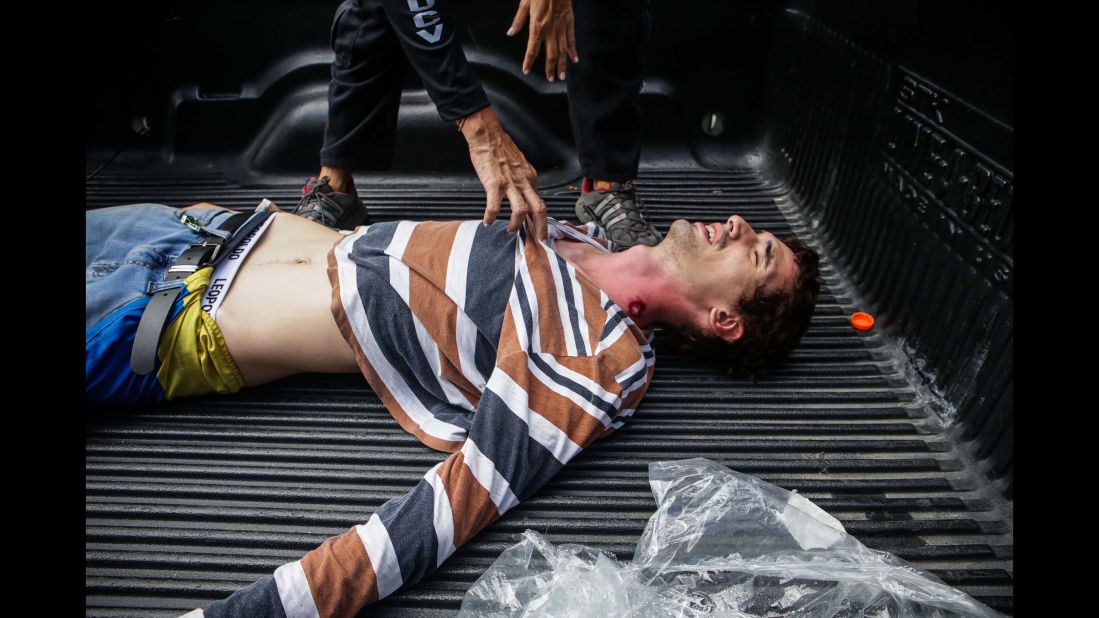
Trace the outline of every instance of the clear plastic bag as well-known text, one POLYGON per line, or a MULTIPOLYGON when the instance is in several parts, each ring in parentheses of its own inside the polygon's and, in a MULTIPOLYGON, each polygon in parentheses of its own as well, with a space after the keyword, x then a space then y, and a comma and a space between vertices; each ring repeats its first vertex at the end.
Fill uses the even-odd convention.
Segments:
POLYGON ((571 543, 555 547, 539 534, 528 529, 518 544, 506 550, 467 592, 459 616, 469 618, 596 616, 602 618, 662 616, 689 618, 708 616, 749 617, 914 617, 997 616, 1001 615, 931 575, 887 553, 869 549, 844 531, 841 523, 802 496, 701 458, 650 464, 648 475, 658 506, 637 543, 633 562, 625 566, 606 552, 571 543))

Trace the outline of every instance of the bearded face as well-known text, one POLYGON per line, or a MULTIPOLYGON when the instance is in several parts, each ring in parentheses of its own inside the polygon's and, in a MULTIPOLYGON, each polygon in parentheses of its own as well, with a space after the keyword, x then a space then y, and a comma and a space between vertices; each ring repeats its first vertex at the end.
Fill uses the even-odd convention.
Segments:
POLYGON ((796 274, 796 266, 790 249, 769 232, 756 232, 741 216, 733 215, 724 221, 710 223, 690 222, 681 219, 673 222, 665 238, 656 248, 673 267, 687 295, 702 303, 723 303, 735 308, 741 299, 746 298, 762 286, 772 287, 792 284, 796 274))
POLYGON ((694 224, 680 218, 672 223, 663 241, 658 245, 668 258, 681 265, 683 261, 691 256, 697 256, 706 247, 700 243, 694 224))

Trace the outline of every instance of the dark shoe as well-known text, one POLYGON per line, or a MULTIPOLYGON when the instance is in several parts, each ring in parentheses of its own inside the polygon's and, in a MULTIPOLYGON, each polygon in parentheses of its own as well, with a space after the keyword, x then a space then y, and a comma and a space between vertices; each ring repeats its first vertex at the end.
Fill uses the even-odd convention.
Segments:
POLYGON ((582 223, 594 221, 604 229, 608 237, 616 246, 616 250, 623 250, 639 244, 655 247, 662 239, 662 234, 650 223, 646 220, 644 207, 637 197, 632 180, 624 183, 612 183, 610 190, 594 190, 581 194, 576 203, 575 210, 577 216, 582 223))
POLYGON ((329 177, 325 176, 319 179, 312 177, 302 190, 304 194, 293 213, 334 229, 351 229, 360 224, 366 219, 367 213, 366 209, 355 193, 338 193, 328 185, 329 177))

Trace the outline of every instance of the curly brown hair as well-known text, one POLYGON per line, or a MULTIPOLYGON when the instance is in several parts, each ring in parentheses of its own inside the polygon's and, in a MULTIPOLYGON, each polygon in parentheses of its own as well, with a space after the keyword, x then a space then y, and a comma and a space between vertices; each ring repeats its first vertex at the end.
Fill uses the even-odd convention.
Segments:
POLYGON ((729 375, 741 377, 752 377, 763 370, 779 365, 799 341, 808 327, 820 289, 819 256, 815 251, 792 235, 781 239, 793 252, 798 268, 798 276, 792 290, 782 290, 765 294, 762 284, 750 298, 741 301, 738 308, 744 319, 744 333, 736 342, 730 344, 719 338, 706 337, 689 329, 680 329, 681 350, 692 354, 729 375))

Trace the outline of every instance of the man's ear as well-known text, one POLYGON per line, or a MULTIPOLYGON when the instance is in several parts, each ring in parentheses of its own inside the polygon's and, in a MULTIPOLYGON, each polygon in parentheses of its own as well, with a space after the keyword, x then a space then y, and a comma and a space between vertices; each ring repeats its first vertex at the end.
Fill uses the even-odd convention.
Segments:
POLYGON ((743 336, 744 327, 742 318, 739 314, 731 313, 720 307, 712 307, 708 315, 708 325, 714 334, 728 343, 733 343, 743 336))

